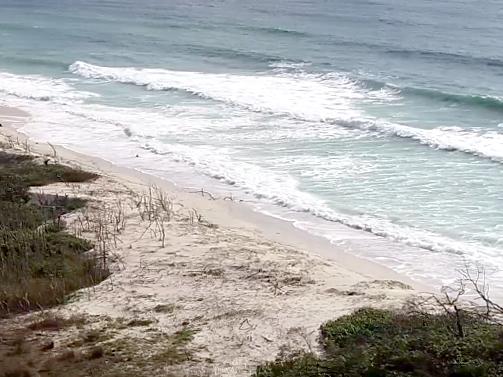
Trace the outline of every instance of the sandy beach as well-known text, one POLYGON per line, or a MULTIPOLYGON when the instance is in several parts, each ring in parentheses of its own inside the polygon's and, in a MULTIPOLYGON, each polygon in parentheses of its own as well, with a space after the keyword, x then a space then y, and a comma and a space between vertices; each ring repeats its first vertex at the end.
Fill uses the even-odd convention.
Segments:
MULTIPOLYGON (((39 143, 16 131, 29 115, 13 108, 0 108, 0 144, 5 148, 36 154, 58 162, 98 173, 101 177, 92 183, 74 184, 56 184, 36 189, 48 193, 66 194, 90 200, 87 208, 67 217, 69 231, 96 241, 95 236, 82 224, 98 217, 119 216, 121 224, 104 245, 112 261, 112 275, 97 286, 78 292, 69 303, 54 310, 65 315, 85 314, 97 319, 90 325, 99 328, 108 320, 145 320, 145 327, 133 327, 117 330, 115 337, 125 337, 141 344, 148 330, 171 334, 189 325, 194 329, 194 337, 188 347, 193 355, 187 362, 165 367, 166 372, 195 376, 246 376, 262 361, 275 359, 279 354, 305 350, 316 352, 318 328, 324 322, 364 306, 399 307, 412 295, 428 288, 377 264, 343 253, 328 242, 298 230, 288 223, 255 212, 242 203, 215 197, 205 192, 189 192, 167 181, 57 146, 39 143), (146 200, 160 202, 169 208, 168 215, 159 223, 150 221, 141 209, 146 200)), ((72 334, 63 332, 57 336, 56 347, 63 346, 72 334)))

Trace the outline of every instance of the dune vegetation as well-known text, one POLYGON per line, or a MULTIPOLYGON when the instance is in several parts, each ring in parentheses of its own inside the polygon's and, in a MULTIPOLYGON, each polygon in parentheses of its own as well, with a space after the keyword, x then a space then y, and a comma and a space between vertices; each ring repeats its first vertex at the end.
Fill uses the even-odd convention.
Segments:
POLYGON ((11 314, 49 307, 63 302, 69 293, 81 288, 95 284, 107 276, 107 271, 88 251, 93 248, 92 243, 65 232, 64 215, 85 205, 85 200, 66 196, 35 194, 30 191, 30 187, 47 185, 58 182, 84 182, 98 178, 95 174, 46 161, 37 161, 33 156, 0 152, 0 282, 0 318, 11 314))

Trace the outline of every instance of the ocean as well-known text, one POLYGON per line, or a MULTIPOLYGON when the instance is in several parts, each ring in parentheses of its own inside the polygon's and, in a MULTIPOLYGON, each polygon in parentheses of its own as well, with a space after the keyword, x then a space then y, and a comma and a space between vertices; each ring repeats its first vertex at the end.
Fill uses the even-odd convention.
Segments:
POLYGON ((395 0, 282 0, 272 1, 216 0, 106 0, 0 0, 0 104, 20 107, 32 115, 23 131, 41 141, 49 141, 165 178, 184 188, 202 188, 221 196, 231 195, 265 214, 281 218, 310 233, 327 238, 343 250, 377 262, 416 279, 434 285, 451 283, 465 265, 484 265, 495 294, 503 298, 503 2, 492 0, 401 1, 395 0))

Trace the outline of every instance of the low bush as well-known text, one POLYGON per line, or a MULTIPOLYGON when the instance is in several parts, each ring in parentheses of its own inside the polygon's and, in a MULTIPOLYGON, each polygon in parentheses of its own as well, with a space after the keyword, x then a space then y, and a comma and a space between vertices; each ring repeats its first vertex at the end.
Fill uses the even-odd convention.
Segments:
POLYGON ((321 328, 321 340, 324 351, 321 357, 310 354, 296 356, 263 365, 257 368, 254 377, 385 377, 389 376, 404 377, 492 377, 503 376, 503 329, 501 325, 490 322, 474 313, 459 311, 463 332, 459 331, 458 320, 448 313, 436 314, 424 312, 396 312, 373 309, 361 309, 354 313, 324 324, 321 328))

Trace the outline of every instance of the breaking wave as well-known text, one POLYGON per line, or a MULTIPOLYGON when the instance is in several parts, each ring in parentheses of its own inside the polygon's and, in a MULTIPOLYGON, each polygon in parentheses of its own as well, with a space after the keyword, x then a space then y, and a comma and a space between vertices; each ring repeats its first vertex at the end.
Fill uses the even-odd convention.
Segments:
MULTIPOLYGON (((366 116, 355 107, 355 100, 367 101, 386 100, 392 99, 393 93, 380 90, 367 90, 359 86, 358 83, 341 74, 310 74, 306 72, 271 75, 248 76, 243 75, 174 71, 162 69, 147 69, 111 67, 102 67, 78 61, 71 65, 69 69, 73 73, 87 78, 108 80, 128 84, 143 86, 150 90, 174 90, 181 91, 204 98, 227 103, 254 111, 270 113, 287 116, 302 120, 324 122, 348 128, 354 128, 412 140, 436 149, 450 151, 459 151, 503 163, 503 135, 497 132, 480 132, 453 127, 445 128, 425 129, 387 122, 366 116)), ((478 101, 493 101, 496 105, 498 100, 478 99, 478 101)))

